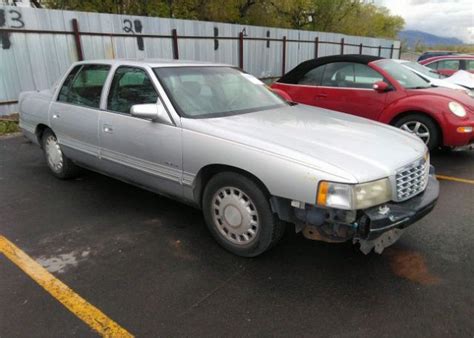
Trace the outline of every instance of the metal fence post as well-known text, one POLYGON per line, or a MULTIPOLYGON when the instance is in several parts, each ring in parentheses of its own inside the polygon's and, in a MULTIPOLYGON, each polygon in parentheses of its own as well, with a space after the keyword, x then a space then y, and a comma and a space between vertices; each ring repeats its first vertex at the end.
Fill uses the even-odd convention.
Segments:
POLYGON ((381 55, 381 51, 382 47, 383 46, 379 45, 378 50, 378 55, 380 58, 381 55))
POLYGON ((359 48, 359 54, 361 55, 363 51, 363 45, 364 44, 360 43, 359 48))
POLYGON ((243 39, 244 37, 242 32, 240 32, 239 35, 239 68, 243 70, 244 63, 243 56, 243 47, 244 49, 243 39))
POLYGON ((394 45, 392 43, 390 50, 390 58, 393 58, 394 45))
POLYGON ((75 19, 72 19, 72 26, 74 37, 75 44, 78 58, 78 61, 80 61, 84 60, 82 46, 80 36, 79 25, 77 19, 73 18, 75 19))
POLYGON ((341 38, 341 42, 340 43, 341 46, 340 50, 340 54, 343 55, 344 53, 344 38, 341 38))
POLYGON ((282 43, 282 77, 285 74, 286 70, 286 46, 287 40, 286 36, 283 36, 282 43))
POLYGON ((314 53, 314 57, 317 58, 318 58, 319 48, 319 37, 317 37, 315 38, 314 53))
POLYGON ((172 44, 173 54, 173 58, 177 60, 178 58, 179 60, 178 40, 177 29, 172 29, 172 44))

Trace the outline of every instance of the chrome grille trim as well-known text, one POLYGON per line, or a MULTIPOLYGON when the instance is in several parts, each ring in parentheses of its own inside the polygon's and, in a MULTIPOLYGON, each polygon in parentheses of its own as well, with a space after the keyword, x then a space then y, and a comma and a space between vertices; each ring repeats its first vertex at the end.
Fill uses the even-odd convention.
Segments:
POLYGON ((428 181, 429 169, 429 162, 426 162, 423 158, 410 164, 404 167, 397 170, 395 178, 396 196, 393 197, 397 201, 404 201, 422 192, 426 187, 428 181))

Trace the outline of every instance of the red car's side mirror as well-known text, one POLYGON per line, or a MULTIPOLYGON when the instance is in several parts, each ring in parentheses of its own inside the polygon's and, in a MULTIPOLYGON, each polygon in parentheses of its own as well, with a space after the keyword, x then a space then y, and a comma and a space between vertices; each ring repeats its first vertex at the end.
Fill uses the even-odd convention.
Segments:
POLYGON ((382 81, 378 81, 374 83, 372 87, 374 90, 380 93, 382 93, 388 91, 389 87, 389 86, 386 82, 382 81))

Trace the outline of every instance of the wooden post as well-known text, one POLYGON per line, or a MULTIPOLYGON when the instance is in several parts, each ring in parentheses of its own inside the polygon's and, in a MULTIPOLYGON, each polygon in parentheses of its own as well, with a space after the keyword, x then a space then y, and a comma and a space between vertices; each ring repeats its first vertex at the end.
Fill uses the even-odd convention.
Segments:
POLYGON ((341 46, 340 50, 340 54, 343 55, 344 53, 344 38, 341 38, 341 42, 340 43, 341 46))
POLYGON ((243 37, 243 32, 240 32, 239 35, 239 67, 242 71, 244 66, 243 54, 243 50, 244 46, 243 41, 244 35, 243 37))
POLYGON ((379 45, 378 50, 378 56, 380 57, 381 56, 381 52, 382 46, 379 45))
POLYGON ((178 58, 179 60, 178 40, 177 30, 172 28, 172 42, 173 58, 177 60, 178 58))
POLYGON ((363 45, 364 44, 360 43, 359 48, 359 54, 361 55, 363 51, 363 45))
POLYGON ((79 25, 77 19, 73 18, 75 19, 72 19, 72 26, 74 37, 75 44, 78 58, 78 61, 80 61, 84 60, 82 46, 80 36, 79 25))
POLYGON ((283 36, 282 43, 282 77, 285 74, 286 70, 286 46, 287 40, 286 36, 283 36))
POLYGON ((392 43, 390 50, 390 58, 393 58, 394 45, 392 43))
POLYGON ((314 57, 317 58, 318 58, 319 48, 319 37, 316 37, 315 40, 314 53, 314 57))

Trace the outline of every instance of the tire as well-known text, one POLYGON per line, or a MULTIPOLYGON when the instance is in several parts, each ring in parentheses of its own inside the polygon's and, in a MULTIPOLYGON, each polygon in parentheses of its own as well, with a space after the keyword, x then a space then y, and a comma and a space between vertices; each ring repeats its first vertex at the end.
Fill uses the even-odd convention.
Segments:
POLYGON ((254 181, 242 175, 231 172, 223 172, 212 177, 207 184, 203 192, 202 207, 205 220, 212 235, 221 246, 232 253, 244 257, 256 257, 275 245, 284 234, 285 223, 281 221, 272 212, 268 196, 258 186, 254 181))
POLYGON ((396 121, 395 126, 401 129, 411 133, 419 137, 426 144, 430 151, 434 150, 440 146, 440 138, 441 136, 437 124, 430 118, 424 115, 418 114, 409 114, 396 121), (428 134, 426 138, 421 135, 425 135, 428 134))
POLYGON ((43 133, 41 140, 44 153, 45 159, 49 168, 53 175, 60 179, 68 179, 72 178, 77 177, 80 172, 80 168, 78 167, 63 153, 55 135, 51 129, 46 129, 43 133))

